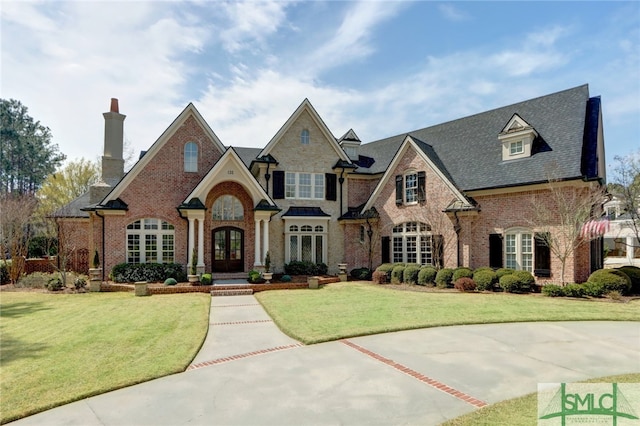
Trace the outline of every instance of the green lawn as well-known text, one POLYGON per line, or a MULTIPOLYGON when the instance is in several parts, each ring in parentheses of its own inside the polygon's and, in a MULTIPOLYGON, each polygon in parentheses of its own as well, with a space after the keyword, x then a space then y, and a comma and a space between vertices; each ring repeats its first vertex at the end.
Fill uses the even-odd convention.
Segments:
MULTIPOLYGON (((522 426, 537 425, 537 393, 533 393, 517 398, 500 402, 446 422, 441 426, 471 426, 484 425, 488 426, 499 425, 522 426)), ((640 383, 640 373, 622 375, 599 378, 585 381, 587 383, 640 383)))
POLYGON ((640 299, 627 303, 613 303, 589 300, 552 298, 536 295, 519 295, 500 293, 450 293, 398 291, 388 288, 359 282, 329 284, 318 290, 287 290, 256 293, 257 298, 277 324, 287 335, 307 344, 385 332, 428 327, 467 324, 534 321, 603 320, 623 320, 640 321, 640 299))
POLYGON ((62 404, 184 370, 195 356, 205 337, 208 327, 210 296, 203 294, 188 294, 136 297, 129 293, 45 294, 41 293, 1 292, 0 297, 0 424, 62 404))

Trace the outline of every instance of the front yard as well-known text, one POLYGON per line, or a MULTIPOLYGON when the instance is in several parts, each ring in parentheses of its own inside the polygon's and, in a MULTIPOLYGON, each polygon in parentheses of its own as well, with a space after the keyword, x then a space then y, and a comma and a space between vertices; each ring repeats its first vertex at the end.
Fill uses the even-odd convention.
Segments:
POLYGON ((208 326, 210 297, 203 294, 190 294, 144 297, 134 297, 128 293, 47 294, 32 292, 0 292, 0 330, 1 334, 0 373, 0 424, 65 403, 184 370, 193 359, 204 339, 208 326))
POLYGON ((395 291, 392 286, 381 286, 363 282, 332 283, 318 290, 299 290, 259 292, 256 297, 281 329, 290 336, 307 344, 363 335, 418 328, 467 324, 536 321, 624 320, 631 321, 640 321, 640 299, 624 303, 585 299, 550 298, 537 294, 479 293, 395 291))

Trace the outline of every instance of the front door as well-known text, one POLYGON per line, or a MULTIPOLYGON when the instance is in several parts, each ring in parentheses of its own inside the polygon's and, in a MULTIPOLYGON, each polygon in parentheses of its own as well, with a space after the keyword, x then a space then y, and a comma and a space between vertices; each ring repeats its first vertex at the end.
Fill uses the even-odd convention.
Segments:
POLYGON ((213 236, 212 240, 213 244, 212 250, 213 258, 213 272, 242 272, 244 268, 243 254, 244 248, 243 230, 233 227, 224 227, 213 230, 213 236))

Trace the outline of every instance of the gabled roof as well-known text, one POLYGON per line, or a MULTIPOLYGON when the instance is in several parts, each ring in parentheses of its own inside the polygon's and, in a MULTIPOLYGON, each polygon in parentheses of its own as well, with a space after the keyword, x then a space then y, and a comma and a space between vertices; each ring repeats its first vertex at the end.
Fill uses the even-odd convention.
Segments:
POLYGON ((362 209, 363 212, 373 207, 375 201, 382 190, 393 176, 395 175, 397 166, 403 156, 409 149, 413 149, 423 160, 440 178, 451 191, 462 208, 471 208, 473 205, 461 192, 458 188, 436 153, 431 146, 409 135, 407 135, 372 194, 367 202, 362 209))
POLYGON ((205 176, 191 192, 185 198, 183 205, 190 203, 195 198, 200 199, 202 202, 212 188, 219 183, 226 181, 235 181, 244 187, 251 196, 254 202, 254 206, 260 204, 265 208, 264 200, 273 207, 277 207, 275 203, 264 190, 251 173, 234 148, 229 147, 222 156, 205 176), (226 173, 232 168, 233 174, 226 173), (239 172, 236 175, 235 171, 239 172))
POLYGON ((338 139, 338 142, 346 141, 359 142, 361 141, 353 129, 351 129, 345 133, 342 137, 338 139))
POLYGON ((111 200, 119 197, 126 188, 145 167, 150 162, 151 162, 162 147, 186 121, 192 115, 197 122, 221 153, 226 149, 222 143, 192 103, 189 103, 185 108, 162 134, 145 153, 126 175, 118 182, 112 191, 107 196, 104 200, 111 200))
POLYGON ((89 190, 83 194, 55 211, 51 215, 51 217, 56 218, 89 218, 89 213, 82 209, 89 205, 90 201, 90 195, 89 190))
POLYGON ((268 155, 274 147, 281 139, 283 136, 297 120, 304 111, 308 112, 322 133, 332 146, 339 158, 350 163, 351 161, 342 148, 341 148, 333 135, 312 105, 309 100, 305 98, 298 108, 294 112, 265 147, 256 157, 262 157, 268 155))
MULTIPOLYGON (((599 104, 589 98, 588 84, 507 106, 437 125, 409 132, 410 136, 429 145, 446 169, 452 180, 463 191, 515 186, 546 182, 549 178, 548 173, 555 168, 561 173, 553 178, 564 180, 590 177, 595 173, 597 160, 591 147, 583 154, 584 136, 599 129, 595 111, 589 121, 585 122, 585 113, 589 105, 599 113, 599 104), (535 129, 539 136, 534 143, 534 152, 531 157, 502 162, 501 147, 498 135, 515 115, 526 118, 526 122, 535 129)), ((396 136, 361 145, 358 153, 376 159, 370 168, 360 167, 354 173, 371 174, 381 173, 389 168, 396 151, 404 141, 406 134, 396 136)), ((595 135, 589 139, 595 147, 595 135)))

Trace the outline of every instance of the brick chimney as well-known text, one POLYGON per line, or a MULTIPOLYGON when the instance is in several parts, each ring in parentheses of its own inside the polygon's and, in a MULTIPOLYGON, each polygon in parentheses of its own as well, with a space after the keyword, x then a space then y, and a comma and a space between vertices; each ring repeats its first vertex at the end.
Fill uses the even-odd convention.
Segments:
POLYGON ((103 113, 105 121, 104 140, 104 153, 102 157, 102 180, 112 187, 124 176, 123 141, 123 124, 126 116, 119 113, 118 99, 112 98, 109 112, 103 113))

